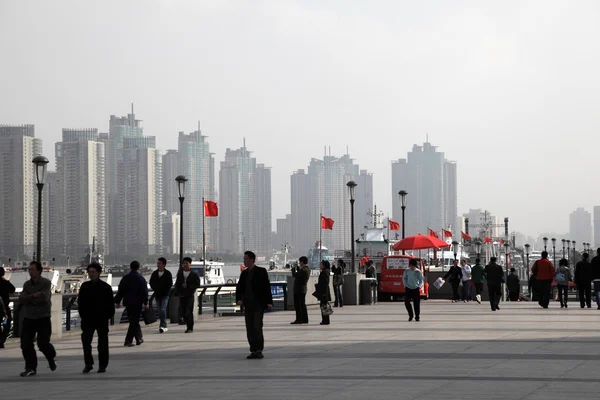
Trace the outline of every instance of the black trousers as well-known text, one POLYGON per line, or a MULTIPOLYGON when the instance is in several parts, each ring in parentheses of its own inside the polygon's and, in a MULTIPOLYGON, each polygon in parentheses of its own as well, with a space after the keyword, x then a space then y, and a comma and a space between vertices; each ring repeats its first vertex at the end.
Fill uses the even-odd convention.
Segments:
POLYGON ((561 306, 566 305, 568 302, 568 289, 569 289, 568 285, 557 285, 558 291, 558 296, 561 306))
POLYGON ((109 329, 109 324, 108 320, 103 321, 91 320, 82 320, 81 325, 82 330, 81 339, 83 348, 85 365, 94 365, 94 359, 92 353, 92 343, 94 332, 97 331, 98 343, 98 351, 99 365, 102 369, 108 367, 109 357, 109 341, 108 337, 109 329))
POLYGON ((251 352, 264 351, 263 323, 264 311, 261 307, 247 307, 244 309, 245 317, 245 321, 247 334, 247 338, 249 343, 251 352))
POLYGON ((308 316, 306 302, 306 293, 298 293, 294 292, 294 305, 296 313, 296 321, 300 323, 308 323, 308 316))
POLYGON ((494 310, 498 309, 499 303, 502 295, 502 291, 501 284, 488 284, 488 289, 490 305, 492 310, 494 310))
POLYGON ((333 287, 334 289, 335 302, 334 303, 335 306, 343 307, 343 285, 338 285, 333 287))
POLYGON ((134 305, 132 306, 126 306, 127 315, 128 315, 129 326, 126 334, 125 341, 127 343, 132 343, 134 338, 138 343, 142 338, 140 323, 140 319, 142 307, 141 305, 134 305))
POLYGON ((476 295, 481 295, 483 292, 483 287, 484 289, 483 283, 474 283, 475 291, 476 291, 476 295))
POLYGON ((451 280, 450 283, 452 288, 453 294, 452 300, 460 300, 459 290, 460 280, 451 280))
POLYGON ((10 331, 12 320, 12 314, 11 310, 7 308, 6 312, 7 318, 7 324, 2 327, 2 331, 0 333, 0 344, 4 344, 6 340, 8 337, 10 331))
POLYGON ((405 293, 404 300, 406 309, 410 318, 415 317, 420 318, 420 293, 419 289, 412 289, 406 288, 405 293), (411 305, 411 299, 414 305, 414 314, 413 311, 413 305, 411 305))
POLYGON ((509 300, 512 302, 517 302, 519 298, 519 291, 509 291, 509 300))
POLYGON ((193 330, 194 326, 194 316, 193 312, 194 304, 194 297, 179 297, 179 310, 180 320, 182 317, 184 322, 187 326, 187 330, 193 330))
POLYGON ((51 332, 51 321, 49 317, 48 318, 34 319, 23 318, 23 324, 21 336, 21 347, 23 356, 25 360, 25 368, 28 369, 36 370, 38 365, 37 356, 34 346, 34 339, 37 333, 37 344, 39 349, 44 355, 48 361, 54 360, 56 353, 55 349, 50 342, 51 332))
POLYGON ((539 298, 538 303, 541 307, 547 308, 550 300, 551 280, 537 280, 538 298, 539 298))
POLYGON ((578 288, 578 292, 580 303, 581 308, 585 308, 584 307, 586 304, 589 309, 591 306, 591 283, 585 283, 579 284, 578 282, 577 286, 578 288))

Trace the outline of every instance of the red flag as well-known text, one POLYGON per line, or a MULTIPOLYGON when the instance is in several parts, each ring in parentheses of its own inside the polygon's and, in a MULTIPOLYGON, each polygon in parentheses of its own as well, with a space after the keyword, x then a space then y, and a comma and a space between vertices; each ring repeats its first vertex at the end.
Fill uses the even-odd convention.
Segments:
POLYGON ((505 241, 504 243, 504 240, 501 239, 500 242, 501 245, 504 245, 505 241))
POLYGON ((212 201, 206 200, 204 202, 204 212, 205 216, 210 217, 214 217, 218 216, 218 204, 212 201))
POLYGON ((461 232, 462 238, 465 240, 470 241, 471 239, 471 237, 467 234, 463 232, 461 232))
POLYGON ((334 220, 321 216, 321 225, 322 229, 328 230, 332 230, 334 224, 334 220))
POLYGON ((429 236, 438 238, 438 237, 437 233, 433 230, 429 228, 428 227, 429 235, 429 236))
POLYGON ((486 237, 484 237, 484 243, 491 243, 493 242, 492 238, 486 237))
POLYGON ((449 237, 451 238, 453 236, 451 231, 443 230, 442 229, 444 237, 448 238, 449 237))
POLYGON ((390 219, 389 221, 388 219, 389 229, 392 230, 400 230, 400 225, 399 223, 395 221, 390 219))

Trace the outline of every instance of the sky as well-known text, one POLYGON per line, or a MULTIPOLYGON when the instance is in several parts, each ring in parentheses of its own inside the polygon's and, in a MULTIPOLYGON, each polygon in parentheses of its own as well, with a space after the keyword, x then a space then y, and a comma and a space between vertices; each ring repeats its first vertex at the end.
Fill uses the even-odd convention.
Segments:
POLYGON ((374 174, 374 200, 388 214, 400 188, 391 188, 391 163, 428 138, 448 159, 458 161, 458 213, 481 207, 510 220, 510 228, 529 235, 545 232, 568 232, 569 213, 581 206, 589 211, 600 202, 600 188, 591 176, 597 167, 596 153, 600 145, 600 3, 596 1, 513 0, 499 1, 372 1, 348 0, 260 1, 106 0, 95 2, 75 0, 0 0, 0 124, 36 124, 36 135, 44 140, 44 152, 52 161, 62 128, 95 128, 107 133, 109 115, 127 115, 133 101, 137 117, 143 120, 145 134, 154 135, 161 150, 176 148, 178 131, 192 132, 199 122, 219 163, 228 148, 240 148, 244 138, 259 162, 272 167, 273 221, 290 212, 290 175, 324 153, 324 146, 330 146, 332 155, 350 154, 358 164, 374 174))

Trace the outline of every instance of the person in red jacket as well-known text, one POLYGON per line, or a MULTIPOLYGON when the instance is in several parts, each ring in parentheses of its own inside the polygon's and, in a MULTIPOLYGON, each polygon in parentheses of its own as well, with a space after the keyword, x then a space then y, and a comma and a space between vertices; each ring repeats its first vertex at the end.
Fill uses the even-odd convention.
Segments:
POLYGON ((550 293, 553 279, 554 279, 555 272, 553 264, 548 259, 548 252, 543 250, 541 259, 535 262, 532 268, 532 273, 536 278, 536 283, 539 294, 539 299, 538 304, 544 308, 548 308, 550 297, 550 293))

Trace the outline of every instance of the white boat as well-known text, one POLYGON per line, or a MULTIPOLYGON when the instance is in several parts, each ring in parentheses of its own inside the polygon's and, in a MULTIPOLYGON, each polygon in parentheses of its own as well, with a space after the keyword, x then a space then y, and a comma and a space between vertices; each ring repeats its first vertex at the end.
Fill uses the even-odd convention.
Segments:
POLYGON ((205 285, 226 284, 225 280, 223 268, 225 263, 221 262, 211 261, 198 260, 200 261, 192 261, 191 265, 191 269, 195 271, 199 275, 200 279, 201 285, 205 285))

